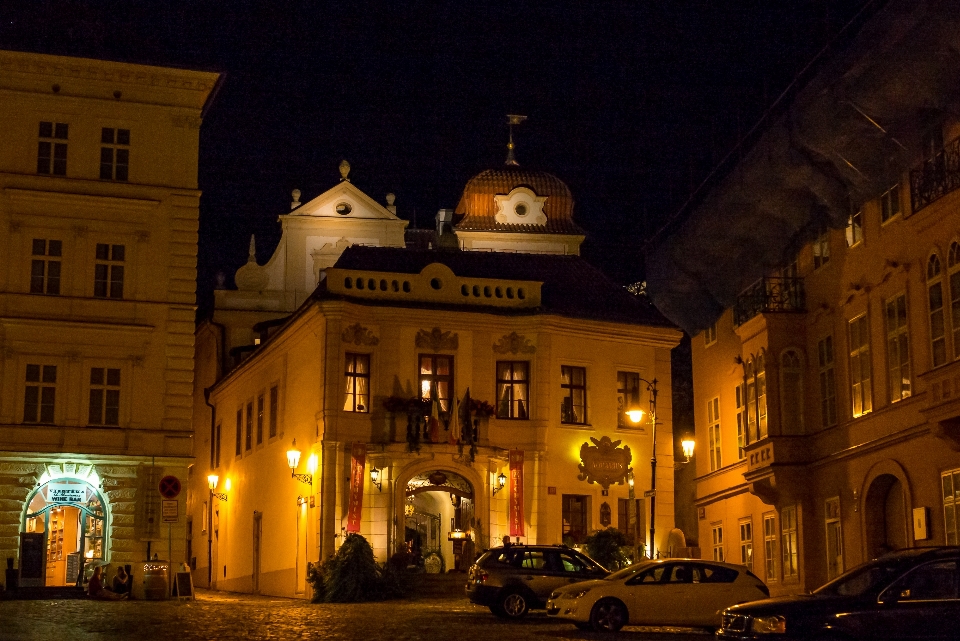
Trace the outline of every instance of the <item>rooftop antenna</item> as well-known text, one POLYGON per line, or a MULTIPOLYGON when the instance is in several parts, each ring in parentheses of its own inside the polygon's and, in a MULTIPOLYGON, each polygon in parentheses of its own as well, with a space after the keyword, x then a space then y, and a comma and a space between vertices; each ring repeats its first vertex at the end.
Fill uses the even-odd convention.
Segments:
POLYGON ((507 158, 505 164, 509 166, 518 166, 518 163, 515 158, 514 153, 515 144, 514 143, 512 134, 514 125, 518 125, 527 119, 528 116, 508 114, 509 137, 507 158))

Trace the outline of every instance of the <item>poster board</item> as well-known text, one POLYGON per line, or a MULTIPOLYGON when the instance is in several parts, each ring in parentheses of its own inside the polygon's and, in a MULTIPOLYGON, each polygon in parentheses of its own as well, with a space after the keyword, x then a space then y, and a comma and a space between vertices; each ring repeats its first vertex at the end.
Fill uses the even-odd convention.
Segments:
POLYGON ((173 583, 173 596, 176 596, 178 599, 195 600, 195 596, 193 588, 192 573, 188 571, 177 571, 173 583))

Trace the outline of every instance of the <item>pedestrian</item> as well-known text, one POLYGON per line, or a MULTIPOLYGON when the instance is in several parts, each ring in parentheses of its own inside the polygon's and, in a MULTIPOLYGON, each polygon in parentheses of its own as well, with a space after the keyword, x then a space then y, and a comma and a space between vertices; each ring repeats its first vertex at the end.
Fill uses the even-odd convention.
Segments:
POLYGON ((503 548, 507 548, 511 547, 511 540, 509 535, 504 535, 502 541, 503 539, 503 548))
POLYGON ((102 582, 102 566, 98 565, 94 570, 88 585, 88 594, 91 598, 106 600, 117 600, 122 599, 125 597, 103 587, 102 582))
POLYGON ((128 578, 123 566, 119 566, 115 576, 113 579, 112 586, 113 592, 119 594, 125 594, 128 590, 127 582, 128 578))

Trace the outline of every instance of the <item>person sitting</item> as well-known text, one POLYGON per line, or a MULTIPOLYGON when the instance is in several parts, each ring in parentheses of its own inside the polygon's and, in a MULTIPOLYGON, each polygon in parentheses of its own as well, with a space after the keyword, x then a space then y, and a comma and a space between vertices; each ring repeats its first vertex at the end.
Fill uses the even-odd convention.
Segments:
POLYGON ((128 576, 123 566, 119 566, 112 583, 112 589, 115 594, 124 594, 129 591, 128 580, 128 576))
POLYGON ((88 595, 94 599, 113 600, 123 599, 125 597, 103 587, 102 582, 102 566, 97 566, 94 570, 88 585, 88 595))

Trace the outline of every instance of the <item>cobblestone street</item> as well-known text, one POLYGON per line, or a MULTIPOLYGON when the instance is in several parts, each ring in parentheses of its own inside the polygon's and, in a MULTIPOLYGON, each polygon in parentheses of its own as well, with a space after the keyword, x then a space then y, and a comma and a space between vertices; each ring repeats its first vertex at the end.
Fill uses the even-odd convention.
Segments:
MULTIPOLYGON (((552 621, 542 612, 534 612, 520 623, 509 623, 496 618, 485 608, 473 605, 459 595, 380 603, 352 604, 311 604, 295 600, 199 591, 195 602, 113 602, 78 600, 46 601, 0 601, 0 641, 118 641, 125 640, 176 641, 329 639, 334 640, 374 639, 415 640, 492 639, 499 641, 514 639, 602 639, 610 636, 578 631, 571 624, 552 621)), ((633 641, 702 641, 711 637, 701 633, 679 633, 626 628, 617 638, 633 641)))

